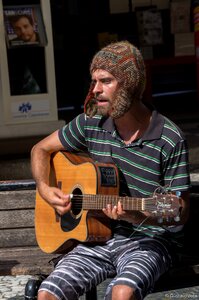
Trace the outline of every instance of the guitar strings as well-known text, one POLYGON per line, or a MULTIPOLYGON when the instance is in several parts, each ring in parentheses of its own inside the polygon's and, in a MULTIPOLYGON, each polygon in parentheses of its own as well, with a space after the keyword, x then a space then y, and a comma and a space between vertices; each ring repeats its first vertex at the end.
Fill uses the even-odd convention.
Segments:
POLYGON ((100 209, 107 205, 105 204, 110 204, 115 205, 117 200, 118 201, 124 202, 123 201, 127 202, 122 204, 126 204, 128 207, 133 205, 135 210, 136 209, 142 210, 143 205, 143 201, 144 203, 145 210, 148 206, 148 208, 153 207, 157 203, 154 203, 156 196, 151 200, 150 199, 152 198, 144 198, 136 199, 132 197, 120 197, 116 196, 113 200, 113 196, 107 195, 97 195, 98 199, 94 199, 96 195, 91 195, 87 194, 85 195, 73 195, 72 200, 72 205, 73 203, 76 208, 81 208, 83 203, 84 208, 88 206, 90 206, 88 208, 92 209, 92 206, 97 209, 99 206, 99 210, 100 209), (86 201, 82 201, 86 199, 86 201))
MULTIPOLYGON (((170 214, 172 210, 174 213, 174 208, 177 208, 177 202, 173 204, 171 204, 174 200, 175 196, 171 194, 161 194, 161 202, 158 198, 157 193, 153 195, 153 200, 149 200, 151 199, 149 198, 134 199, 133 197, 121 197, 115 196, 115 199, 112 199, 113 197, 109 195, 98 195, 98 199, 96 201, 95 196, 97 196, 92 194, 82 195, 73 195, 72 200, 73 198, 72 205, 72 209, 80 211, 83 207, 83 209, 92 210, 99 210, 107 206, 105 205, 107 204, 111 204, 115 205, 115 202, 112 201, 124 198, 125 203, 123 203, 124 205, 124 210, 132 210, 149 211, 158 212, 156 211, 163 212, 165 215, 165 210, 169 212, 170 214), (86 199, 87 197, 87 201, 82 202, 86 199), (168 195, 169 196, 169 200, 171 201, 168 201, 168 195), (136 202, 134 201, 132 202, 133 198, 136 202), (106 203, 103 203, 105 199, 106 203), (173 210, 172 208, 171 206, 173 206, 173 210), (126 203, 127 207, 125 205, 126 203), (144 200, 144 205, 143 203, 144 200)), ((123 202, 122 200, 119 201, 123 202)))

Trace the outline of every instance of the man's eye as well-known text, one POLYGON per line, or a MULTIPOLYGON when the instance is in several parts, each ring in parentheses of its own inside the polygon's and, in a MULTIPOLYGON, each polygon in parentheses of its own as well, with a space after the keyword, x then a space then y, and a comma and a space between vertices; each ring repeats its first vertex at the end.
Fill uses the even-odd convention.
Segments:
POLYGON ((110 79, 104 79, 102 82, 106 84, 112 83, 110 82, 113 80, 110 79))

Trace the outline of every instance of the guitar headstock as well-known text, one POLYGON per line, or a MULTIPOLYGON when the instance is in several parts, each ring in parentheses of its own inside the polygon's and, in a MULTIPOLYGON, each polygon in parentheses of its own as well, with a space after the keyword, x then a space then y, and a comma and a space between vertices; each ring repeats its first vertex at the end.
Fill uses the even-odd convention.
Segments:
POLYGON ((158 220, 159 223, 162 223, 165 218, 168 221, 172 219, 173 219, 177 222, 181 221, 180 220, 180 212, 181 208, 180 201, 180 193, 178 192, 175 194, 174 194, 170 192, 165 192, 167 193, 154 193, 153 197, 155 201, 156 205, 156 209, 152 213, 158 217, 159 217, 158 220))

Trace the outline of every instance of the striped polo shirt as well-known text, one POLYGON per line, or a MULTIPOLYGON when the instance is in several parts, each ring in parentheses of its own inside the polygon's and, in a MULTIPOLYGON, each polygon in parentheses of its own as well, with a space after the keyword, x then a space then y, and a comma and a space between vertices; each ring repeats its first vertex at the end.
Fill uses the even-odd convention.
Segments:
MULTIPOLYGON (((190 186, 188 155, 188 150, 186 140, 181 130, 170 120, 155 110, 153 110, 150 125, 142 137, 127 145, 123 141, 119 135, 113 121, 110 117, 104 117, 97 115, 92 118, 87 117, 83 112, 61 129, 59 131, 59 138, 66 151, 75 152, 84 151, 88 152, 91 157, 94 161, 106 163, 113 163, 117 166, 120 176, 121 195, 127 195, 133 197, 142 197, 146 198, 152 196, 154 192, 160 187, 165 187, 174 192, 187 191, 190 186)), ((161 229, 157 227, 155 231, 161 229)))

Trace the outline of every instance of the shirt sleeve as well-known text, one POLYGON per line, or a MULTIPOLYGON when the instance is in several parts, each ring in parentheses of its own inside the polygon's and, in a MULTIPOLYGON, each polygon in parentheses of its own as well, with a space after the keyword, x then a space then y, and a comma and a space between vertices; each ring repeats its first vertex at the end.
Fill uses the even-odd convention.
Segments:
POLYGON ((87 147, 85 139, 85 131, 84 129, 86 121, 86 117, 85 114, 80 114, 62 128, 58 131, 59 138, 66 151, 74 152, 83 151, 87 149, 87 147))
POLYGON ((166 185, 166 186, 170 187, 172 191, 185 191, 189 189, 190 187, 190 174, 189 165, 188 148, 186 140, 182 139, 172 148, 171 148, 163 164, 164 168, 163 172, 164 176, 164 181, 166 185))

